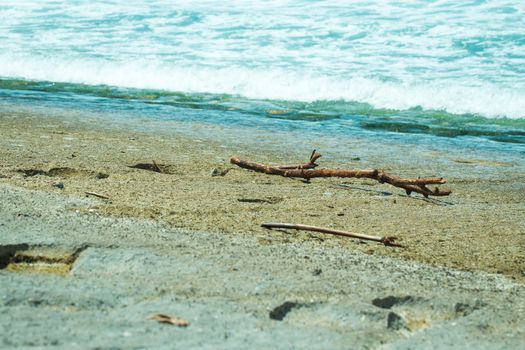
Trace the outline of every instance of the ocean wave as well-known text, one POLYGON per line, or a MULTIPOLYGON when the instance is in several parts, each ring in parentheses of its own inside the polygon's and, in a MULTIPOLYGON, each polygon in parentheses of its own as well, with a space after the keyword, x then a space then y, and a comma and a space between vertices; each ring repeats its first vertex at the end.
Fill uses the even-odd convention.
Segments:
POLYGON ((71 3, 33 0, 5 0, 0 7, 2 49, 0 53, 0 76, 33 80, 173 91, 185 93, 208 93, 238 95, 246 98, 311 102, 322 100, 366 103, 377 109, 404 110, 419 107, 424 110, 439 110, 451 113, 520 119, 525 118, 525 37, 519 29, 524 27, 525 2, 516 0, 476 1, 460 4, 455 0, 401 2, 396 0, 372 1, 279 1, 264 5, 250 0, 225 4, 220 2, 205 0, 197 4, 193 1, 142 0, 130 2, 122 0, 100 1, 79 0, 71 3))
POLYGON ((219 68, 215 67, 191 66, 183 67, 144 61, 124 62, 102 62, 94 60, 62 60, 56 59, 11 57, 6 55, 0 55, 0 77, 9 78, 94 85, 104 85, 128 88, 150 89, 189 93, 207 93, 237 95, 252 99, 284 100, 310 102, 323 100, 334 101, 339 100, 366 103, 376 108, 398 110, 405 110, 417 107, 427 110, 441 110, 454 114, 472 114, 489 117, 525 118, 525 90, 521 88, 512 89, 473 80, 460 79, 447 81, 414 83, 387 81, 367 77, 323 75, 310 72, 276 68, 267 69, 239 67, 219 68))

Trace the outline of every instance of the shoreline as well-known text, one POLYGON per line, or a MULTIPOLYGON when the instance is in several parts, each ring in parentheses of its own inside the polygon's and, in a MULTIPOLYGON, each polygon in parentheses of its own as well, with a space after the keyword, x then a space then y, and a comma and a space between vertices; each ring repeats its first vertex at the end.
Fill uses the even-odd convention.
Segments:
MULTIPOLYGON (((521 228, 525 226, 525 218, 520 214, 525 188, 518 180, 524 176, 522 165, 490 159, 457 158, 456 154, 421 151, 416 149, 403 163, 403 157, 379 162, 383 154, 402 152, 403 148, 381 151, 382 144, 374 144, 375 151, 367 153, 367 146, 363 140, 356 140, 352 146, 356 160, 347 167, 364 168, 378 167, 396 175, 409 177, 426 176, 443 176, 449 181, 444 187, 452 188, 452 196, 427 200, 417 194, 406 196, 401 189, 367 180, 351 179, 319 179, 306 184, 301 181, 255 173, 228 164, 229 157, 235 154, 256 161, 270 163, 295 163, 305 161, 311 151, 301 152, 304 147, 280 153, 275 150, 283 147, 282 140, 274 139, 274 149, 260 149, 260 144, 242 144, 209 137, 213 132, 204 131, 208 137, 194 137, 177 130, 175 122, 161 132, 143 132, 112 126, 110 121, 93 125, 87 120, 24 113, 0 112, 1 154, 0 181, 23 188, 80 196, 93 192, 107 196, 108 200, 100 199, 80 211, 105 216, 141 218, 157 220, 173 228, 258 237, 262 244, 316 240, 324 246, 344 248, 381 256, 391 256, 427 264, 465 270, 504 274, 521 283, 525 280, 525 238, 521 228), (266 221, 306 224, 381 236, 397 236, 407 249, 394 249, 376 244, 312 233, 268 231, 259 226, 266 221), (153 160, 163 168, 165 173, 150 172, 153 160), (225 176, 210 176, 214 169, 229 170, 225 176), (476 176, 488 170, 486 178, 476 176)), ((325 154, 319 161, 321 167, 344 168, 348 155, 325 154)), ((268 136, 267 143, 272 143, 272 137, 268 136)))

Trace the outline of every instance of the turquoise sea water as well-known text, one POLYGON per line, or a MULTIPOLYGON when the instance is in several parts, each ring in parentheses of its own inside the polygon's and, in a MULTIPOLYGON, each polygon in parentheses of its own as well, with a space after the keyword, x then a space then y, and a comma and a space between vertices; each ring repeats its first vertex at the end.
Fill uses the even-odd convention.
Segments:
POLYGON ((469 1, 438 0, 434 1, 239 1, 233 2, 205 1, 45 0, 3 0, 0 4, 0 100, 5 105, 47 105, 56 107, 117 110, 126 113, 147 114, 154 118, 177 118, 225 125, 264 126, 270 129, 296 128, 308 132, 347 135, 361 132, 410 139, 434 137, 460 140, 523 155, 525 140, 525 2, 519 0, 469 1))

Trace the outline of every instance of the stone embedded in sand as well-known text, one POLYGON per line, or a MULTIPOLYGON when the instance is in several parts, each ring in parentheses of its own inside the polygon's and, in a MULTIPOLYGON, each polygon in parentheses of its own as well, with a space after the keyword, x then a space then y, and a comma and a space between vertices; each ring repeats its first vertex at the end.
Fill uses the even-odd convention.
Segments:
POLYGON ((286 301, 278 306, 271 310, 269 314, 269 317, 274 320, 282 321, 291 310, 293 309, 301 306, 301 304, 294 302, 286 301))
POLYGON ((411 296, 403 296, 399 297, 393 296, 388 296, 384 298, 376 298, 371 301, 373 305, 381 308, 388 309, 392 308, 393 306, 410 303, 416 300, 415 299, 415 298, 411 296))
POLYGON ((387 328, 394 330, 409 329, 408 326, 407 322, 403 317, 398 314, 390 311, 387 317, 387 328))

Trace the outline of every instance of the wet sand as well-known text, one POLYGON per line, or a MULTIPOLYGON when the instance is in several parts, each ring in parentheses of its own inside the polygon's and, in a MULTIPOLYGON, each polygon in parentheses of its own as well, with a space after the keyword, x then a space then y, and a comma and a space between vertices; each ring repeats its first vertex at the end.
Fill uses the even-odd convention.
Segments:
MULTIPOLYGON (((314 179, 308 184, 298 180, 266 175, 238 168, 228 163, 229 157, 235 154, 256 161, 281 164, 305 162, 310 154, 292 149, 277 153, 247 143, 242 147, 207 138, 193 138, 181 132, 165 133, 141 132, 86 120, 76 122, 58 117, 4 112, 0 117, 0 182, 21 187, 68 195, 87 196, 85 192, 94 192, 109 197, 79 210, 95 215, 153 219, 167 224, 173 228, 257 237, 262 245, 315 240, 322 246, 336 247, 383 256, 390 256, 437 266, 444 266, 467 271, 481 271, 504 274, 517 281, 523 281, 525 270, 525 223, 524 206, 525 192, 523 164, 487 159, 469 159, 443 151, 413 163, 413 154, 406 153, 406 163, 391 160, 387 157, 379 164, 380 153, 374 157, 355 159, 349 164, 339 159, 337 154, 329 154, 319 160, 321 167, 348 168, 382 168, 393 174, 406 177, 429 176, 444 176, 449 182, 442 188, 452 188, 452 196, 427 199, 418 194, 407 195, 401 189, 369 180, 351 179, 314 179), (397 249, 374 243, 305 232, 266 230, 259 225, 269 221, 307 224, 379 236, 397 236, 407 248, 397 249), (211 176, 215 173, 228 170, 224 176, 211 176), (153 161, 162 169, 163 173, 157 173, 153 161)), ((357 146, 355 154, 361 155, 357 146)))

